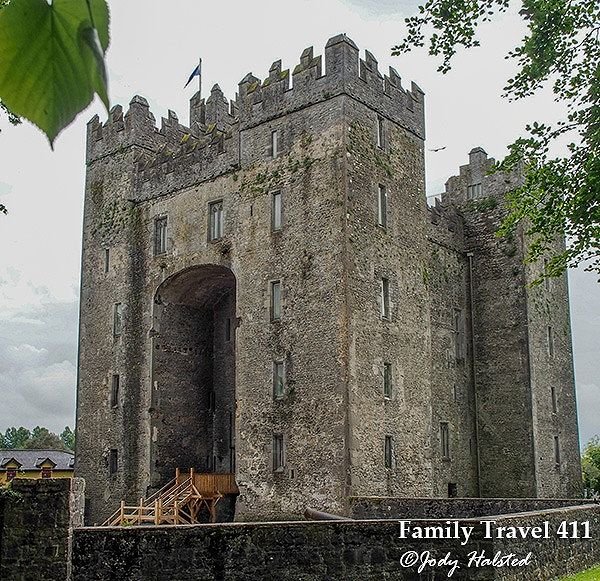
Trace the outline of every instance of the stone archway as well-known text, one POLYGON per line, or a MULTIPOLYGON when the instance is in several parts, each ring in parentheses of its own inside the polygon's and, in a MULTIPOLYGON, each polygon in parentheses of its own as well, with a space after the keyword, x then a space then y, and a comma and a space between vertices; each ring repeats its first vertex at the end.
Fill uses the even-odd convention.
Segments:
POLYGON ((214 265, 202 265, 186 269, 166 279, 159 287, 155 296, 152 347, 151 468, 151 488, 158 488, 173 478, 176 466, 183 469, 192 467, 201 472, 235 473, 235 338, 236 316, 236 280, 230 268, 214 265))

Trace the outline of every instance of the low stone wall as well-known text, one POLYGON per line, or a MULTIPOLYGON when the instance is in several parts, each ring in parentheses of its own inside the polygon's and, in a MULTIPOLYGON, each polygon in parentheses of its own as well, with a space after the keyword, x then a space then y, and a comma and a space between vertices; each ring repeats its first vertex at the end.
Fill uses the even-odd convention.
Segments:
MULTIPOLYGON (((469 542, 461 544, 462 538, 432 539, 416 539, 403 535, 402 520, 388 520, 255 523, 239 523, 174 527, 82 528, 74 530, 73 581, 111 580, 115 581, 262 580, 284 581, 289 580, 389 580, 409 581, 446 579, 455 558, 458 566, 451 578, 456 580, 549 581, 562 574, 578 571, 600 561, 600 505, 588 505, 537 512, 457 521, 459 526, 474 527, 469 542), (493 534, 503 526, 547 526, 552 533, 548 539, 509 540, 485 537, 487 521, 493 534), (491 560, 497 551, 530 560, 526 566, 497 568, 489 565, 467 567, 470 559, 482 554, 491 560), (563 539, 555 534, 562 521, 589 521, 592 539, 563 539), (448 565, 429 564, 419 573, 420 561, 404 568, 402 562, 416 556, 421 559, 427 550, 435 560, 447 559, 448 565)), ((411 526, 448 526, 445 520, 412 520, 411 526)))
POLYGON ((83 524, 84 481, 80 479, 26 479, 16 478, 11 485, 11 490, 15 493, 0 499, 0 578, 4 581, 44 580, 53 581, 64 581, 70 579, 72 548, 72 528, 83 524))
POLYGON ((409 498, 387 497, 350 497, 350 504, 349 517, 356 519, 419 519, 474 518, 492 515, 501 515, 581 505, 595 504, 590 499, 572 499, 512 498, 409 498))

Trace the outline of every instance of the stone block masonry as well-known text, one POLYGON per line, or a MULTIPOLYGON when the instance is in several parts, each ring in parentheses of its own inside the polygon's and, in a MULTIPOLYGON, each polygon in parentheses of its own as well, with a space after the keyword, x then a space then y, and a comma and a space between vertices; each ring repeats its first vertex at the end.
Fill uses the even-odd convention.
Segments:
POLYGON ((10 489, 14 494, 0 496, 0 578, 4 581, 69 581, 71 576, 72 529, 83 524, 84 482, 80 479, 17 479, 13 480, 10 489))
MULTIPOLYGON (((357 581, 447 579, 452 566, 440 564, 449 552, 458 566, 450 579, 488 581, 551 581, 564 574, 577 572, 600 561, 600 507, 596 505, 568 508, 550 509, 543 511, 456 521, 459 527, 474 527, 467 543, 461 538, 415 539, 405 533, 407 526, 395 520, 260 523, 117 529, 99 528, 81 528, 74 532, 74 581, 163 581, 213 580, 226 581, 260 579, 266 581, 320 581, 324 580, 357 581), (554 534, 564 521, 590 522, 593 539, 564 539, 554 534), (528 538, 520 540, 497 538, 505 535, 508 527, 539 527, 553 532, 547 539, 528 538), (526 566, 497 568, 476 560, 483 554, 491 560, 499 550, 504 556, 512 553, 523 560, 531 553, 526 566), (407 553, 423 554, 427 550, 436 563, 418 571, 420 563, 402 567, 407 553)), ((411 520, 412 527, 447 527, 447 520, 411 520)))

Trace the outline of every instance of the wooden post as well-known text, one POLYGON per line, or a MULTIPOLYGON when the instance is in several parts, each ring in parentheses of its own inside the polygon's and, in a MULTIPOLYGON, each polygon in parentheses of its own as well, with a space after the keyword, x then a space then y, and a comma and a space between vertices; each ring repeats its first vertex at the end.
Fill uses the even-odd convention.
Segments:
POLYGON ((178 466, 176 469, 176 475, 175 480, 176 478, 176 484, 180 483, 179 482, 180 473, 180 469, 178 466))
POLYGON ((123 499, 120 504, 120 517, 119 524, 122 525, 124 520, 125 506, 125 502, 123 499))
POLYGON ((216 521, 216 505, 214 497, 211 500, 210 507, 211 523, 215 523, 216 521))
POLYGON ((143 509, 144 503, 144 499, 142 498, 140 498, 140 503, 138 511, 138 524, 141 524, 142 520, 143 509))
POLYGON ((158 499, 155 499, 154 503, 155 517, 155 523, 156 525, 160 524, 160 516, 159 512, 160 508, 160 504, 158 499))
POLYGON ((179 524, 179 511, 178 502, 175 498, 174 507, 174 524, 179 524))

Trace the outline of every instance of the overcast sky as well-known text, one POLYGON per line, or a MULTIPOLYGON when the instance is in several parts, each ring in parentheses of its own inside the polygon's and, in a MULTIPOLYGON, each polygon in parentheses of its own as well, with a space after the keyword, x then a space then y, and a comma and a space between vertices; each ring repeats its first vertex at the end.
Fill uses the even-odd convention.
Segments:
MULTIPOLYGON (((181 89, 200 56, 203 60, 203 91, 206 96, 217 81, 228 97, 233 98, 239 81, 250 71, 264 79, 272 62, 282 58, 284 67, 294 68, 303 49, 312 44, 320 55, 328 38, 345 31, 361 48, 373 52, 385 73, 390 64, 398 70, 406 87, 414 79, 426 93, 428 149, 447 147, 443 151, 427 153, 427 194, 439 194, 447 178, 466 162, 469 149, 480 145, 492 156, 500 158, 528 120, 553 120, 561 111, 548 92, 526 101, 511 104, 501 98, 502 88, 514 69, 504 57, 522 35, 522 24, 514 11, 480 30, 481 47, 459 55, 450 74, 436 73, 437 63, 422 50, 403 57, 390 57, 390 48, 402 38, 404 17, 414 12, 418 3, 412 0, 265 0, 204 3, 190 0, 109 2, 112 12, 112 42, 108 52, 111 102, 127 104, 135 93, 146 96, 157 119, 174 109, 183 123, 188 123, 188 101, 195 88, 181 89)), ((59 136, 53 153, 40 133, 27 124, 13 128, 0 117, 0 199, 11 213, 0 218, 0 430, 13 425, 44 425, 55 431, 74 423, 81 228, 84 179, 85 123, 96 112, 104 119, 107 112, 96 102, 59 136)), ((598 347, 600 332, 600 289, 594 276, 578 270, 570 273, 573 333, 582 443, 600 432, 600 391, 598 347)))

